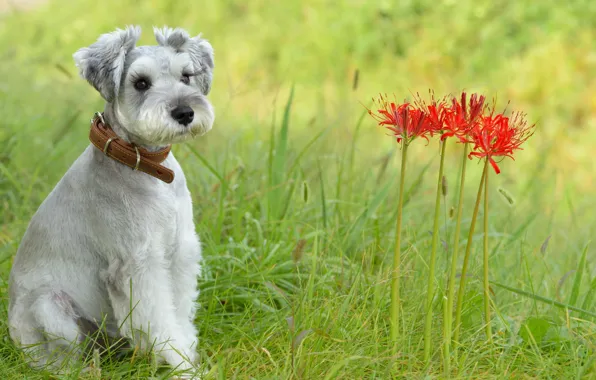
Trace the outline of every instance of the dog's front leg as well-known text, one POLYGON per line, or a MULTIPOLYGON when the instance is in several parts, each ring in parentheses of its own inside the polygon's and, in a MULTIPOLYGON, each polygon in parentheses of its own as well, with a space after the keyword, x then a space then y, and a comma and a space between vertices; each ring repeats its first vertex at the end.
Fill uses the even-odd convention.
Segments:
POLYGON ((184 332, 192 341, 195 349, 197 344, 197 332, 194 322, 196 307, 196 301, 198 294, 197 281, 200 274, 201 246, 194 230, 189 230, 181 236, 177 252, 173 253, 171 265, 171 276, 174 280, 172 286, 173 286, 174 304, 178 321, 184 332))
POLYGON ((191 346, 193 340, 186 333, 179 324, 174 303, 170 277, 163 258, 150 255, 143 255, 143 259, 131 259, 127 261, 117 259, 112 262, 104 276, 109 295, 116 319, 121 327, 121 333, 130 339, 143 350, 154 349, 159 358, 164 360, 173 367, 186 370, 192 368, 195 361, 195 353, 191 346))

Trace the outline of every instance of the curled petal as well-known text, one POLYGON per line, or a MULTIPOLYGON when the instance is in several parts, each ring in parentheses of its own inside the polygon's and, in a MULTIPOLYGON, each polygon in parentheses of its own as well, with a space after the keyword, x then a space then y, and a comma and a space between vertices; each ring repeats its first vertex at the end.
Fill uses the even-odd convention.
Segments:
POLYGON ((489 161, 496 173, 496 174, 500 174, 501 171, 500 170, 497 164, 493 158, 491 157, 489 157, 489 161))

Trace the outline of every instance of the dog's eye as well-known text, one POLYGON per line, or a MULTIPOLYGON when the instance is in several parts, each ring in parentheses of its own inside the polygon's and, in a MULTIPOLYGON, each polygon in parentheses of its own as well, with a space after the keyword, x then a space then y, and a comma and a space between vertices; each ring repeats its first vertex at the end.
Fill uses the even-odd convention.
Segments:
POLYGON ((147 90, 150 86, 150 82, 145 79, 140 79, 134 82, 134 88, 139 91, 143 91, 147 90))
POLYGON ((186 74, 183 74, 181 78, 181 82, 188 85, 190 82, 190 75, 186 74))

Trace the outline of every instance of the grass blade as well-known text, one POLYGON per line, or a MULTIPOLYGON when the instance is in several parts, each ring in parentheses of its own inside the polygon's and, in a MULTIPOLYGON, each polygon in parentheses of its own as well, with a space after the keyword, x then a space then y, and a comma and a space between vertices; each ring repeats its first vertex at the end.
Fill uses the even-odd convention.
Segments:
POLYGON ((569 301, 569 304, 576 305, 579 294, 583 273, 585 269, 586 256, 588 249, 588 245, 587 243, 584 249, 579 263, 576 272, 572 290, 569 301))
POLYGON ((370 202, 356 219, 356 220, 349 228, 346 234, 346 238, 343 240, 342 244, 347 244, 346 248, 350 249, 354 240, 361 231, 362 226, 369 217, 374 213, 381 203, 388 195, 392 185, 393 185, 394 177, 391 178, 380 191, 377 192, 370 202))
MULTIPOLYGON (((302 157, 308 150, 328 129, 324 129, 306 144, 297 157, 294 161, 291 167, 287 172, 287 177, 292 176, 300 161, 302 157)), ((291 201, 291 199, 295 189, 297 181, 291 181, 290 185, 286 194, 286 200, 280 215, 279 214, 279 219, 283 219, 287 214, 291 201)))
POLYGON ((344 359, 336 363, 329 371, 326 375, 324 379, 325 380, 330 380, 336 378, 337 378, 338 372, 344 367, 351 361, 357 360, 362 361, 360 360, 365 359, 365 357, 359 356, 352 356, 344 359))
POLYGON ((589 289, 584 299, 584 301, 582 305, 582 309, 590 310, 588 309, 590 309, 592 305, 592 301, 596 292, 596 276, 592 281, 589 289))
POLYGON ((321 194, 321 207, 322 211, 323 227, 326 232, 327 230, 327 215, 326 202, 325 189, 323 176, 321 168, 319 163, 318 169, 319 173, 319 178, 321 194))
POLYGON ((525 291, 492 281, 490 281, 491 284, 504 289, 515 293, 532 299, 541 302, 563 309, 572 310, 584 315, 596 318, 596 313, 589 311, 567 304, 557 301, 525 291))
POLYGON ((321 136, 328 131, 327 127, 320 132, 305 145, 296 158, 292 164, 291 169, 287 172, 291 175, 300 162, 301 159, 304 155, 309 149, 321 136))
POLYGON ((508 246, 516 242, 518 242, 523 233, 525 232, 530 225, 536 218, 538 214, 534 213, 528 217, 518 228, 516 231, 511 234, 506 244, 506 246, 508 246))
POLYGON ((404 206, 408 204, 408 203, 421 187, 424 176, 427 171, 431 165, 435 157, 432 157, 422 169, 419 173, 417 177, 409 188, 404 194, 404 206))
POLYGON ((222 185, 223 185, 225 180, 223 176, 217 172, 217 170, 198 152, 195 148, 188 144, 185 144, 186 146, 190 151, 209 171, 211 173, 219 180, 222 185))
POLYGON ((282 199, 282 195, 283 189, 278 186, 283 182, 287 157, 287 146, 289 130, 289 122, 294 93, 294 86, 292 86, 285 108, 282 121, 281 128, 279 132, 279 137, 276 143, 274 141, 272 132, 271 150, 270 154, 272 154, 270 171, 271 181, 271 186, 273 189, 269 194, 269 199, 270 217, 277 219, 280 218, 280 210, 282 199))

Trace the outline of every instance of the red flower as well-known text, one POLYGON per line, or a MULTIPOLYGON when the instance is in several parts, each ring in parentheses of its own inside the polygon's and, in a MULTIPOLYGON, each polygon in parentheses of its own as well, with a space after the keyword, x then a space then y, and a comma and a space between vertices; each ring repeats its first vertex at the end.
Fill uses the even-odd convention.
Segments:
POLYGON ((427 139, 426 135, 430 133, 432 136, 432 125, 426 113, 406 102, 398 105, 394 102, 389 102, 386 97, 381 95, 376 101, 378 107, 377 114, 369 109, 369 114, 377 121, 379 126, 385 126, 397 139, 398 144, 403 140, 407 144, 417 137, 421 137, 427 139))
POLYGON ((473 93, 468 102, 466 91, 462 93, 460 99, 452 97, 450 107, 445 100, 435 101, 433 92, 431 90, 431 100, 429 105, 417 95, 416 105, 426 113, 432 127, 431 134, 437 133, 441 133, 441 141, 449 137, 456 136, 462 142, 466 142, 466 137, 478 119, 482 114, 485 108, 485 97, 473 93))
POLYGON ((453 98, 451 107, 447 110, 444 121, 444 132, 441 137, 441 139, 445 139, 448 137, 455 136, 464 144, 467 140, 467 136, 474 127, 476 123, 482 115, 485 108, 485 97, 482 95, 472 94, 468 102, 466 93, 462 92, 460 100, 453 98))
POLYGON ((533 133, 534 124, 529 127, 525 119, 525 115, 521 113, 515 113, 512 118, 507 117, 502 114, 481 116, 470 132, 467 142, 474 143, 473 151, 469 154, 469 158, 476 157, 488 159, 497 174, 499 174, 500 170, 493 157, 509 157, 513 159, 513 154, 515 150, 521 149, 520 147, 533 133))
POLYGON ((432 137, 436 133, 443 133, 445 128, 445 124, 447 116, 449 110, 444 99, 438 101, 434 99, 434 93, 430 91, 431 100, 429 106, 418 94, 416 97, 415 103, 417 107, 425 113, 428 120, 429 126, 429 132, 432 137))

